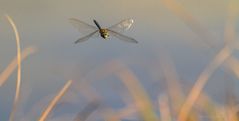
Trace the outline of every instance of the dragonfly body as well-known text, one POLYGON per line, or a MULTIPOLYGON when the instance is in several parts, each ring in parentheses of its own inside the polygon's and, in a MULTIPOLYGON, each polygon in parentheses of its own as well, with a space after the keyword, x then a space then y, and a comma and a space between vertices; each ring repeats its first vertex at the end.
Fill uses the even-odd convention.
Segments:
POLYGON ((81 38, 76 41, 75 42, 75 43, 82 42, 87 40, 91 37, 99 33, 102 38, 107 39, 108 39, 110 35, 111 35, 121 40, 123 40, 127 42, 134 43, 139 43, 136 40, 130 37, 121 34, 119 33, 129 29, 133 23, 133 20, 131 19, 127 19, 120 22, 119 23, 107 28, 102 28, 96 20, 93 20, 94 24, 95 22, 96 27, 83 22, 77 19, 73 18, 71 18, 70 21, 74 26, 76 26, 81 33, 87 33, 89 34, 81 38), (91 32, 91 33, 88 32, 92 31, 91 32))
POLYGON ((109 36, 108 30, 106 29, 102 29, 98 22, 95 20, 93 20, 95 24, 99 30, 99 32, 102 38, 107 39, 109 36))

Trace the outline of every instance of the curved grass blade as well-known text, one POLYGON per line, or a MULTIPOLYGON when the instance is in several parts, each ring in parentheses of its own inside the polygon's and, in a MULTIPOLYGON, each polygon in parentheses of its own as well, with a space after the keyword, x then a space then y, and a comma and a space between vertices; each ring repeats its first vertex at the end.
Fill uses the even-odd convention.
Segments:
POLYGON ((15 36, 17 47, 17 61, 18 67, 17 74, 16 89, 14 100, 11 114, 10 115, 9 121, 13 121, 14 119, 14 117, 16 110, 19 100, 20 93, 21 81, 21 56, 20 41, 20 37, 16 26, 13 20, 10 16, 6 15, 6 17, 8 21, 11 25, 13 30, 14 30, 15 36))

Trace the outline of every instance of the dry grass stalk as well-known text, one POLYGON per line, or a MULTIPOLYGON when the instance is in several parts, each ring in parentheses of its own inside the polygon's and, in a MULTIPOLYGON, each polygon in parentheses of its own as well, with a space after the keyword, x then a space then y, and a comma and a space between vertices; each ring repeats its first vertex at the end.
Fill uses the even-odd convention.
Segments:
POLYGON ((168 97, 165 95, 161 95, 158 99, 159 109, 161 117, 161 121, 172 121, 171 113, 170 110, 168 97))
POLYGON ((179 111, 184 98, 186 98, 185 97, 182 90, 181 85, 179 83, 179 79, 178 74, 174 66, 174 64, 171 58, 170 58, 168 53, 165 52, 167 51, 161 50, 162 55, 160 59, 160 67, 162 70, 164 76, 166 80, 166 82, 167 90, 169 94, 169 98, 172 104, 173 113, 178 113, 179 111))
POLYGON ((19 100, 20 95, 21 79, 21 54, 20 41, 20 37, 16 26, 13 20, 10 16, 6 15, 6 17, 9 23, 10 23, 15 34, 15 36, 17 47, 17 63, 18 67, 17 74, 16 89, 14 100, 11 114, 10 115, 9 121, 13 121, 14 119, 14 117, 16 110, 19 100))
POLYGON ((192 31, 200 37, 204 43, 205 43, 210 47, 215 47, 215 43, 212 42, 216 40, 215 39, 210 33, 207 28, 202 25, 196 18, 194 18, 192 14, 186 10, 185 9, 185 8, 174 0, 162 0, 163 5, 168 8, 171 12, 181 19, 182 19, 184 23, 190 27, 192 31))
MULTIPOLYGON (((16 56, 2 73, 1 72, 0 79, 0 87, 3 86, 9 77, 13 72, 17 66, 18 61, 16 56)), ((36 52, 36 48, 34 47, 29 47, 25 49, 24 49, 21 54, 21 61, 22 61, 28 57, 30 55, 36 52)))
POLYGON ((232 52, 232 50, 227 46, 225 46, 215 57, 204 70, 199 76, 189 94, 185 102, 182 107, 178 117, 178 121, 185 121, 187 118, 192 107, 199 96, 203 88, 210 77, 213 73, 225 60, 231 56, 232 52))
POLYGON ((138 109, 141 114, 142 118, 146 121, 156 121, 158 120, 156 115, 151 104, 151 102, 149 98, 144 90, 144 89, 141 85, 138 80, 135 76, 132 71, 131 71, 121 63, 122 70, 120 72, 116 73, 117 75, 122 81, 125 85, 129 91, 135 102, 135 106, 136 105, 138 109))
POLYGON ((50 103, 42 114, 38 121, 45 121, 47 117, 52 110, 56 104, 66 92, 68 90, 72 83, 72 80, 69 80, 59 92, 50 103))

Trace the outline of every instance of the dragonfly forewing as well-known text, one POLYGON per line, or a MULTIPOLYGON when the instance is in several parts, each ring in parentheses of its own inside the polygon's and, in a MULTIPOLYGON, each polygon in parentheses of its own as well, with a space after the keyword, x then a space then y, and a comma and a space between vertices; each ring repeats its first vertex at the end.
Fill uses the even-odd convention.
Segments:
POLYGON ((84 34, 88 34, 97 30, 98 30, 98 28, 94 26, 88 24, 84 22, 74 18, 70 18, 69 21, 72 25, 78 29, 80 33, 84 34))
POLYGON ((127 30, 131 27, 134 21, 132 20, 134 19, 127 19, 123 20, 120 22, 108 28, 110 30, 111 30, 115 32, 119 32, 119 33, 127 30))

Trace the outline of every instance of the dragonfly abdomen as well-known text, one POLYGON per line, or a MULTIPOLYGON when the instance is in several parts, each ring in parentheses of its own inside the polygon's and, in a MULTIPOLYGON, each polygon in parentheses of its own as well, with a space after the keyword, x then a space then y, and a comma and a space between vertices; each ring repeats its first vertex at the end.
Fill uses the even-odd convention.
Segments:
POLYGON ((98 28, 100 31, 101 27, 97 21, 95 20, 93 20, 95 24, 98 28))

